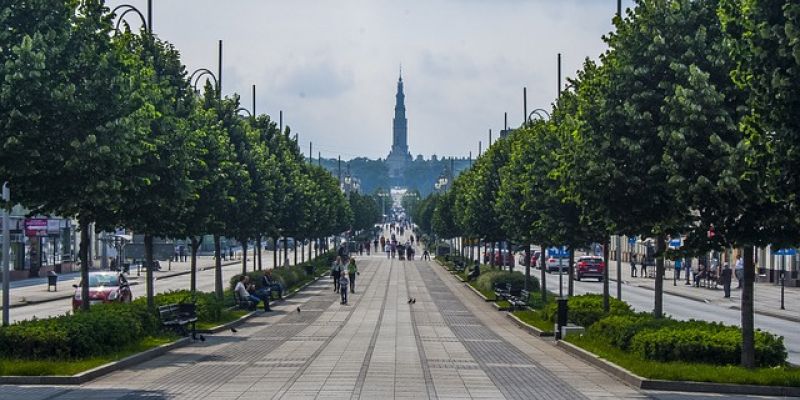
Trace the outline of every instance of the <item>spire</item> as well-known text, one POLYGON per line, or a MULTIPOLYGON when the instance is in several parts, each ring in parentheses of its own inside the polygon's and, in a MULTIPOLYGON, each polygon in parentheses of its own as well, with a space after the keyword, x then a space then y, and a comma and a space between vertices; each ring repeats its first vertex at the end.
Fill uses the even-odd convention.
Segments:
POLYGON ((402 63, 400 63, 399 68, 399 82, 402 82, 402 63))

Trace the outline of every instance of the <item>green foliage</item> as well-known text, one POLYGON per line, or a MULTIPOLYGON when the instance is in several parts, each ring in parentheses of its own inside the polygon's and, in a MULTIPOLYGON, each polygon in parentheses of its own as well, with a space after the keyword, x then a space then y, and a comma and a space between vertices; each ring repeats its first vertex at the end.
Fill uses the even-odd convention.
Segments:
MULTIPOLYGON (((705 363, 723 365, 740 363, 742 354, 742 337, 741 330, 735 327, 724 327, 710 324, 707 328, 671 327, 654 330, 643 330, 632 337, 630 347, 631 351, 646 359, 665 362, 670 361, 701 362, 705 363)), ((775 366, 784 364, 787 355, 782 338, 763 332, 756 332, 755 340, 756 356, 756 366, 775 366)))
MULTIPOLYGON (((603 300, 602 295, 590 294, 583 294, 585 295, 573 296, 568 299, 568 321, 587 328, 591 327, 594 323, 600 320, 607 315, 633 315, 633 311, 627 303, 613 298, 609 298, 610 304, 610 312, 606 314, 603 309, 603 300)), ((556 322, 557 310, 557 303, 553 302, 546 305, 543 311, 544 317, 552 322, 556 322)))
MULTIPOLYGON (((478 278, 475 286, 482 291, 493 292, 495 285, 501 285, 512 284, 512 290, 520 290, 524 288, 525 276, 519 272, 497 271, 491 271, 483 272, 478 278)), ((531 276, 528 282, 528 287, 531 292, 539 290, 539 280, 531 276)))

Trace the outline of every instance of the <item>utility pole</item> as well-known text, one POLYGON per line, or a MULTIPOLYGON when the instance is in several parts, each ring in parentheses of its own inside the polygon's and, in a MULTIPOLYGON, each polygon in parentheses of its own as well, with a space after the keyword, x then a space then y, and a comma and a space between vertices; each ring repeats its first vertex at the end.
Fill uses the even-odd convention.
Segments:
POLYGON ((218 46, 218 70, 217 81, 218 99, 222 101, 222 83, 223 75, 222 77, 223 49, 223 41, 219 39, 218 46))
POLYGON ((280 132, 282 135, 283 131, 283 113, 281 109, 279 112, 279 124, 280 132))
POLYGON ((480 140, 478 143, 478 157, 480 157, 482 153, 482 143, 480 140))
POLYGON ((256 104, 256 86, 254 83, 252 86, 252 115, 254 119, 257 117, 256 104))
POLYGON ((527 123, 528 119, 527 106, 527 88, 523 86, 523 126, 527 123))
POLYGON ((313 142, 310 142, 309 145, 309 163, 313 164, 313 142))

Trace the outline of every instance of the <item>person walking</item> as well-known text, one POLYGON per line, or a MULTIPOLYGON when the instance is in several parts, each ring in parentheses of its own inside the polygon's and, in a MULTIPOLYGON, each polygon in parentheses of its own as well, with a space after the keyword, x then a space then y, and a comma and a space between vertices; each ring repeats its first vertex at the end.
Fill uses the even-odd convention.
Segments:
POLYGON ((334 292, 339 292, 340 287, 339 284, 341 276, 342 266, 343 261, 341 256, 337 256, 337 257, 331 268, 331 275, 333 279, 334 285, 334 292))
POLYGON ((636 259, 637 257, 635 253, 632 253, 630 257, 631 271, 631 277, 635 277, 637 276, 636 259))
POLYGON ((720 282, 723 286, 724 292, 724 298, 730 298, 730 294, 732 277, 732 272, 728 264, 729 263, 725 263, 721 272, 720 282))
POLYGON ((390 256, 391 249, 389 244, 387 244, 384 246, 384 250, 386 254, 387 258, 388 259, 392 258, 390 256))
POLYGON ((430 260, 429 252, 426 248, 423 252, 423 260, 430 260))
POLYGON ((742 287, 742 283, 744 279, 744 265, 743 260, 741 256, 737 256, 735 266, 735 272, 738 283, 737 288, 741 288, 742 287))
POLYGON ((348 290, 349 282, 347 274, 341 274, 339 281, 339 290, 341 297, 341 302, 340 304, 344 305, 348 305, 348 290))
POLYGON ((355 259, 351 258, 348 267, 347 275, 348 275, 350 282, 350 291, 351 293, 355 293, 355 288, 356 276, 359 275, 358 268, 357 268, 355 259))

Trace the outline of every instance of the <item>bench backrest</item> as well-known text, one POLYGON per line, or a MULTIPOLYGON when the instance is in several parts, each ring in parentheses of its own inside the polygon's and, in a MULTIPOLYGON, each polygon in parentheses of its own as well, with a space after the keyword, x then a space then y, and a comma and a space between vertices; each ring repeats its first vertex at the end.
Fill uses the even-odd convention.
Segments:
POLYGON ((170 320, 175 319, 176 315, 178 311, 178 304, 168 304, 170 305, 159 306, 158 308, 159 316, 162 321, 166 321, 170 320))
POLYGON ((526 302, 529 301, 530 297, 530 292, 527 290, 522 289, 520 293, 520 298, 524 301, 526 302))

